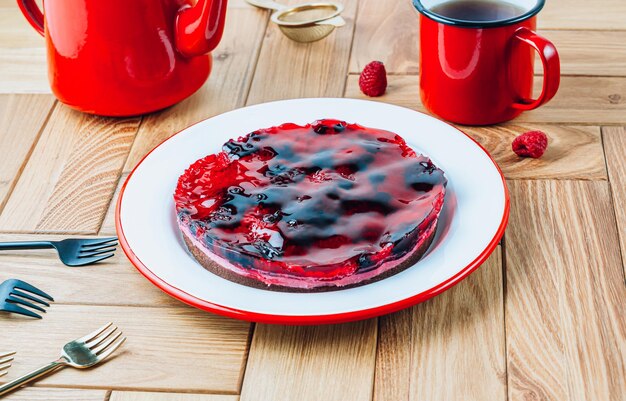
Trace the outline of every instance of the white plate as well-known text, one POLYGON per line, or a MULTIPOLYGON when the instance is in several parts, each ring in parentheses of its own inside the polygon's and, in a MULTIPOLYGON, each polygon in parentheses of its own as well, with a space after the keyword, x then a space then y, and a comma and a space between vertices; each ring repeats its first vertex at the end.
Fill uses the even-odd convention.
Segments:
POLYGON ((117 231, 124 251, 140 272, 161 289, 182 301, 202 309, 237 318, 270 323, 305 324, 333 323, 367 318, 395 311, 425 300, 453 286, 479 266, 495 248, 503 233, 508 219, 509 204, 508 193, 503 176, 495 163, 484 149, 461 131, 432 117, 409 109, 377 102, 349 99, 316 98, 272 102, 239 109, 202 121, 173 136, 158 146, 143 159, 128 178, 120 193, 116 214, 117 231), (402 136, 412 148, 428 156, 444 171, 448 179, 447 195, 437 235, 430 249, 418 263, 402 272, 378 282, 355 288, 321 293, 285 293, 252 288, 228 281, 205 270, 187 251, 178 230, 174 209, 173 196, 178 177, 191 163, 211 153, 219 152, 224 142, 256 130, 289 122, 304 124, 323 118, 333 118, 394 132, 402 136))

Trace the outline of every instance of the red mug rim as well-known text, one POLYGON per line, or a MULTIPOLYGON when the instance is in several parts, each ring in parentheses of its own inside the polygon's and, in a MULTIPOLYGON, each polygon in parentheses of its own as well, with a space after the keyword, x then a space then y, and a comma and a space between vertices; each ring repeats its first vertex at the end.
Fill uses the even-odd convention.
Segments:
POLYGON ((537 0, 536 4, 531 9, 524 13, 517 16, 502 20, 484 21, 476 21, 456 19, 447 17, 433 12, 427 8, 422 4, 422 0, 412 0, 414 7, 423 15, 437 22, 454 26, 470 28, 485 28, 498 27, 515 24, 521 22, 534 16, 545 6, 545 0, 537 0))

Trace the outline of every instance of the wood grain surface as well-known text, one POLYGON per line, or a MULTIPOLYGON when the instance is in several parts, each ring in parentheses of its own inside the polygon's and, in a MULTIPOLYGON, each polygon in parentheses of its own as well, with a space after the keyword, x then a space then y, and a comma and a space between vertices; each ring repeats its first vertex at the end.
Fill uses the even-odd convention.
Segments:
POLYGON ((26 387, 18 391, 9 394, 3 397, 3 401, 87 401, 106 401, 107 391, 103 390, 83 389, 41 388, 26 387))
POLYGON ((510 123, 496 126, 484 127, 476 127, 458 126, 461 130, 477 140, 493 156, 507 178, 512 179, 580 179, 603 180, 607 178, 599 127, 589 126, 574 126, 524 123, 510 123), (511 144, 515 137, 525 132, 541 129, 549 137, 549 145, 545 153, 540 159, 525 158, 518 157, 512 150, 511 144))
POLYGON ((379 341, 377 357, 374 401, 416 400, 506 400, 506 367, 501 252, 499 247, 481 268, 460 284, 442 295, 409 309, 380 318, 379 341))
POLYGON ((419 44, 419 31, 418 14, 410 1, 396 1, 360 0, 349 68, 350 73, 360 73, 366 64, 374 60, 382 61, 385 65, 387 72, 395 74, 416 74, 419 68, 418 64, 419 44))
POLYGON ((626 14, 626 3, 621 0, 596 0, 592 2, 584 0, 548 0, 545 7, 540 13, 538 19, 538 24, 539 28, 548 29, 566 29, 589 30, 626 30, 626 25, 623 18, 626 14))
POLYGON ((41 128, 47 119, 54 104, 54 97, 47 95, 28 95, 24 96, 14 95, 0 95, 0 148, 6 154, 0 168, 0 212, 3 208, 8 197, 21 173, 24 166, 29 157, 32 148, 40 135, 41 128), (11 157, 6 157, 10 153, 11 157))
POLYGON ((606 159, 607 166, 611 183, 611 191, 613 202, 613 208, 616 218, 621 247, 621 252, 624 269, 626 276, 626 164, 624 160, 626 153, 626 131, 624 127, 605 127, 603 130, 603 139, 605 147, 606 159))
MULTIPOLYGON (((357 5, 357 0, 346 0, 342 2, 346 8, 342 15, 347 22, 345 26, 337 29, 326 38, 317 42, 305 44, 294 42, 284 36, 275 24, 269 24, 266 31, 249 95, 247 104, 255 104, 280 99, 308 97, 341 97, 344 90, 346 72, 347 73, 357 5)), ((296 4, 298 0, 283 1, 284 4, 296 4)))
POLYGON ((51 93, 48 82, 46 62, 45 41, 26 21, 13 0, 0 0, 0 29, 2 33, 0 37, 0 94, 17 93, 51 93))
MULTIPOLYGON (((419 15, 412 5, 410 1, 392 1, 364 0, 360 3, 349 69, 350 73, 360 73, 365 65, 374 60, 383 61, 389 74, 417 74, 419 70, 419 15)), ((626 31, 606 30, 540 30, 538 33, 554 43, 559 53, 561 64, 561 74, 567 75, 612 76, 626 76, 626 31)), ((535 68, 536 74, 543 75, 541 60, 536 56, 535 68)), ((540 22, 543 16, 539 15, 540 22)))
POLYGON ((619 248, 610 244, 617 244, 617 233, 608 184, 600 181, 512 181, 511 186, 512 210, 511 221, 506 238, 506 311, 509 393, 509 400, 547 399, 594 400, 621 400, 626 383, 626 362, 623 347, 626 342, 626 317, 623 312, 626 292, 619 248))
POLYGON ((114 391, 111 395, 109 401, 236 401, 240 398, 236 395, 207 395, 189 394, 177 393, 131 392, 122 392, 114 391))
MULTIPOLYGON (((524 113, 514 121, 518 122, 598 125, 609 124, 626 124, 626 77, 608 77, 562 76, 559 92, 550 102, 538 109, 524 113)), ((419 78, 415 75, 399 75, 388 77, 389 86, 385 95, 374 100, 405 106, 420 111, 425 111, 419 96, 419 78)), ((358 85, 358 75, 350 74, 346 88, 346 97, 361 98, 367 98, 360 91, 358 85)), ((543 77, 535 77, 535 87, 540 88, 543 77)))
MULTIPOLYGON (((19 351, 5 382, 57 357, 61 345, 110 321, 118 324, 129 338, 121 353, 100 367, 85 371, 65 369, 3 399, 11 401, 215 401, 318 400, 621 401, 626 393, 626 160, 626 3, 622 0, 548 0, 538 19, 539 33, 555 43, 562 59, 561 90, 551 102, 508 123, 489 127, 459 127, 488 149, 505 174, 511 193, 511 218, 504 240, 484 265, 458 286, 423 304, 380 318, 342 325, 303 327, 253 325, 198 311, 166 295, 138 273, 118 248, 116 256, 99 265, 72 269, 61 264, 54 251, 0 252, 0 281, 10 277, 21 278, 53 294, 56 300, 41 322, 0 313, 0 347, 19 351), (549 135, 549 147, 542 159, 520 159, 511 152, 511 140, 521 132, 538 129, 549 135)), ((55 101, 48 84, 44 41, 24 19, 13 0, 0 1, 0 241, 92 235, 115 235, 114 210, 119 188, 132 169, 158 143, 195 122, 243 106, 279 99, 320 96, 365 98, 358 88, 358 75, 366 63, 379 59, 387 65, 389 85, 386 96, 369 100, 388 102, 424 111, 419 98, 418 59, 418 15, 409 0, 344 0, 346 25, 318 43, 298 44, 288 40, 269 19, 270 12, 252 7, 243 0, 229 0, 225 36, 213 54, 214 68, 207 83, 190 98, 168 109, 139 118, 113 119, 80 114, 55 101)), ((536 62, 536 91, 543 80, 541 66, 536 62)))
POLYGON ((0 380, 5 381, 17 377, 17 372, 27 372, 57 358, 61 348, 65 343, 91 332, 108 322, 118 325, 128 339, 117 356, 97 367, 97 371, 86 371, 68 368, 40 380, 37 384, 45 386, 132 390, 195 392, 212 392, 235 393, 239 391, 243 365, 246 359, 249 324, 240 321, 218 317, 190 307, 182 306, 176 308, 69 305, 53 304, 41 321, 29 320, 13 315, 0 315, 0 324, 2 328, 2 341, 6 348, 20 351, 8 375, 0 380))
POLYGON ((354 400, 352 401, 371 400, 376 348, 376 319, 354 323, 335 325, 303 327, 264 325, 257 325, 254 334, 241 395, 241 401, 263 400, 284 401, 292 400, 309 401, 325 400, 330 401, 354 400))
MULTIPOLYGON (((53 295, 55 299, 55 304, 107 305, 152 307, 159 306, 183 306, 181 302, 169 296, 152 285, 134 268, 119 247, 116 255, 97 265, 72 268, 63 265, 54 250, 20 251, 2 251, 1 255, 0 281, 5 277, 18 277, 53 295), (124 290, 114 291, 110 289, 122 286, 124 290)), ((0 234, 0 241, 13 241, 28 240, 32 238, 32 234, 0 234)), ((68 236, 42 236, 36 238, 51 240, 59 240, 68 236)))
POLYGON ((139 124, 140 118, 118 119, 98 117, 80 113, 59 104, 54 110, 31 155, 0 217, 0 230, 14 232, 42 232, 97 233, 105 214, 139 124))

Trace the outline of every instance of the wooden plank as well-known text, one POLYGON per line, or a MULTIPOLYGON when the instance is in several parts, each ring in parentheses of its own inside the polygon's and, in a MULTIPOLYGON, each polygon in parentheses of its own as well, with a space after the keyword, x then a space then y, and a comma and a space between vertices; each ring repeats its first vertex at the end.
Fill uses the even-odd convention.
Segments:
POLYGON ((254 400, 345 401, 369 401, 372 397, 372 386, 375 366, 376 332, 376 319, 356 323, 337 325, 298 327, 263 325, 257 325, 252 342, 241 395, 243 401, 254 400))
POLYGON ((359 75, 355 74, 350 74, 347 79, 345 93, 345 97, 352 98, 357 98, 384 102, 415 109, 419 111, 425 112, 425 109, 421 103, 419 95, 419 77, 416 75, 388 75, 388 86, 385 95, 375 98, 368 97, 361 92, 358 83, 359 75))
MULTIPOLYGON (((118 199, 121 188, 124 184, 130 173, 124 172, 121 176, 119 180, 113 196, 110 203, 99 233, 105 236, 116 235, 115 218, 115 212, 118 199)), ((127 161, 127 165, 129 163, 130 157, 127 161)), ((143 145, 137 145, 138 148, 143 145)))
MULTIPOLYGON (((354 27, 354 22, 358 0, 348 0, 341 2, 346 6, 342 15, 348 23, 343 27, 336 29, 331 35, 320 41, 307 44, 296 43, 285 37, 274 23, 268 26, 263 43, 247 103, 253 104, 280 99, 323 96, 332 97, 341 97, 344 91, 346 74, 348 70, 348 63, 354 27)), ((291 4, 296 4, 299 0, 291 0, 284 3, 291 4)))
POLYGON ((41 95, 0 95, 0 149, 6 150, 0 169, 0 212, 6 202, 32 148, 37 140, 43 126, 47 119, 54 104, 53 96, 41 95))
POLYGON ((38 47, 45 48, 45 41, 30 25, 22 14, 15 1, 11 0, 0 0, 0 48, 34 48, 38 47))
MULTIPOLYGON (((383 61, 389 74, 417 74, 419 70, 419 22, 418 13, 410 2, 388 2, 376 0, 362 0, 359 7, 349 70, 352 73, 360 73, 365 65, 374 60, 383 61)), ((626 76, 626 31, 605 30, 587 31, 570 29, 572 30, 541 30, 540 34, 552 41, 558 49, 561 60, 561 73, 565 75, 626 76)), ((541 62, 537 56, 535 68, 537 74, 543 74, 541 62)))
POLYGON ((88 372, 69 368, 38 381, 36 386, 45 386, 129 390, 188 392, 223 392, 236 393, 240 387, 241 376, 244 366, 250 324, 244 322, 219 317, 190 307, 168 308, 150 308, 72 305, 53 305, 43 320, 36 322, 36 330, 32 325, 33 321, 4 315, 0 316, 3 333, 3 342, 8 349, 15 349, 21 351, 12 368, 12 372, 27 372, 57 357, 60 347, 68 341, 82 336, 110 321, 119 326, 129 339, 118 354, 107 362, 88 372))
POLYGON ((419 68, 418 64, 419 58, 419 15, 410 1, 396 1, 360 0, 349 69, 350 73, 360 73, 366 64, 374 60, 383 61, 388 73, 403 74, 416 74, 419 68))
MULTIPOLYGON (((105 390, 71 389, 43 388, 25 387, 7 395, 2 400, 7 401, 91 401, 105 401, 107 393, 105 390)), ((18 376, 12 375, 9 377, 4 378, 10 380, 18 376)))
MULTIPOLYGON (((559 53, 561 64, 561 75, 614 76, 626 76, 626 31, 610 31, 606 30, 598 31, 566 30, 550 30, 548 31, 540 31, 541 35, 553 42, 559 53)), ((544 74, 540 59, 536 56, 535 70, 537 74, 544 74)))
MULTIPOLYGON (((516 121, 563 123, 583 123, 600 125, 605 124, 621 124, 626 123, 626 77, 566 77, 561 77, 560 88, 556 96, 548 103, 538 109, 522 114, 516 121)), ((542 83, 542 77, 535 77, 535 87, 539 88, 542 83)))
POLYGON ((139 124, 141 118, 116 119, 93 116, 75 111, 64 105, 58 105, 53 112, 0 218, 0 230, 16 232, 32 232, 96 233, 105 214, 139 124))
POLYGON ((538 25, 540 29, 579 29, 622 30, 626 29, 626 25, 624 22, 624 15, 626 15, 626 3, 621 0, 596 0, 592 2, 585 0, 551 0, 546 2, 545 8, 540 13, 538 17, 538 25))
POLYGON ((36 93, 47 94, 51 93, 48 80, 45 49, 41 48, 0 48, 0 90, 0 94, 19 93, 36 93))
MULTIPOLYGON (((154 286, 139 273, 129 262, 119 246, 114 257, 92 266, 69 268, 62 264, 54 250, 0 251, 2 277, 17 277, 32 284, 53 295, 57 304, 76 304, 134 306, 182 306, 181 302, 169 296, 154 286), (123 282, 124 291, 111 291, 111 289, 119 287, 123 282)), ((15 235, 0 235, 0 241, 33 240, 33 234, 15 235)), ((37 235, 38 240, 60 240, 59 236, 37 235)))
MULTIPOLYGON (((606 179, 606 171, 599 127, 523 123, 518 119, 506 124, 486 127, 458 126, 461 130, 467 133, 483 145, 499 164, 507 178, 541 179, 545 178, 564 179, 606 179), (511 143, 515 136, 530 130, 544 130, 550 138, 549 148, 541 159, 521 159, 512 152, 511 143)), ((416 109, 419 111, 426 112, 419 100, 416 76, 395 76, 387 94, 379 100, 416 109)), ((367 98, 358 92, 358 85, 351 74, 346 95, 348 97, 367 98)))
POLYGON ((608 183, 599 181, 511 181, 510 185, 512 196, 511 218, 506 239, 507 296, 506 301, 506 330, 508 357, 509 399, 513 401, 533 399, 606 400, 620 400, 626 388, 626 316, 622 313, 626 295, 614 216, 612 212, 608 183))
POLYGON ((221 113, 243 106, 247 96, 268 17, 266 12, 255 8, 242 1, 229 2, 229 6, 223 39, 213 55, 213 70, 206 84, 192 96, 179 104, 160 112, 146 116, 139 130, 123 169, 124 173, 121 178, 109 207, 101 229, 102 234, 115 234, 114 212, 119 190, 129 173, 148 152, 170 136, 194 123, 221 113))
POLYGON ((416 400, 506 400, 506 364, 503 309, 502 264, 501 252, 498 247, 485 264, 459 285, 431 300, 402 312, 380 318, 380 326, 375 385, 375 401, 416 400))
POLYGON ((511 123, 486 127, 458 127, 481 143, 494 158, 508 179, 592 179, 607 180, 607 175, 600 134, 600 128, 592 126, 570 126, 560 125, 511 123), (511 150, 511 144, 515 137, 525 132, 534 130, 542 130, 549 136, 549 147, 540 159, 520 158, 511 150))
POLYGON ((240 398, 236 395, 223 395, 213 394, 211 395, 207 394, 203 395, 197 394, 171 393, 128 392, 123 392, 113 391, 109 400, 110 401, 236 401, 240 398))
POLYGON ((616 217, 621 247, 621 254, 626 275, 626 163, 623 156, 626 155, 626 129, 623 127, 604 127, 602 131, 603 136, 604 148, 606 155, 606 160, 609 176, 614 209, 616 217))
POLYGON ((47 74, 45 46, 44 40, 28 23, 19 10, 15 2, 8 0, 1 0, 0 5, 0 93, 50 93, 47 74))
MULTIPOLYGON (((626 124, 626 77, 575 77, 563 76, 561 80, 559 92, 550 102, 538 109, 524 113, 514 121, 517 122, 580 124, 600 125, 605 124, 626 124)), ((422 111, 425 111, 419 97, 419 84, 418 77, 414 75, 392 75, 388 77, 389 85, 386 95, 373 100, 396 104, 422 111)), ((351 74, 348 79, 346 91, 346 97, 371 99, 361 93, 358 86, 358 75, 351 74)), ((542 81, 542 77, 535 77, 535 87, 540 88, 542 81)))
POLYGON ((506 281, 507 289, 505 302, 509 396, 510 401, 527 399, 546 400, 567 400, 566 365, 562 357, 564 346, 560 333, 559 298, 557 287, 559 283, 559 270, 566 267, 558 265, 554 257, 554 233, 551 217, 547 208, 550 204, 550 188, 548 182, 509 181, 509 189, 511 193, 511 214, 506 236, 506 281))

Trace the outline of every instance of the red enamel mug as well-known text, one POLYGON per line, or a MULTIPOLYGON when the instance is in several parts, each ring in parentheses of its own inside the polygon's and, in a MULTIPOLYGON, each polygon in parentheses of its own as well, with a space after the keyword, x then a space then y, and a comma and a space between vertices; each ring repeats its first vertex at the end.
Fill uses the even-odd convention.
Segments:
POLYGON ((209 53, 218 45, 223 32, 227 0, 91 0, 43 0, 43 11, 38 8, 35 0, 17 0, 18 5, 30 24, 46 41, 49 78, 52 91, 60 101, 83 112, 111 116, 126 116, 143 114, 165 108, 189 96, 202 86, 211 72, 211 59, 209 53))
POLYGON ((457 15, 453 18, 437 12, 446 8, 444 3, 470 1, 474 0, 413 0, 413 4, 420 13, 420 95, 423 103, 429 111, 451 122, 467 125, 489 125, 513 119, 525 110, 532 110, 548 102, 557 92, 560 80, 560 64, 557 50, 551 42, 536 33, 536 15, 543 7, 546 0, 487 0, 492 4, 499 1, 501 6, 514 6, 518 13, 502 19, 479 20, 457 15), (536 99, 532 99, 535 52, 540 56, 543 66, 543 84, 541 93, 536 99))

